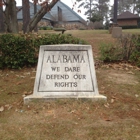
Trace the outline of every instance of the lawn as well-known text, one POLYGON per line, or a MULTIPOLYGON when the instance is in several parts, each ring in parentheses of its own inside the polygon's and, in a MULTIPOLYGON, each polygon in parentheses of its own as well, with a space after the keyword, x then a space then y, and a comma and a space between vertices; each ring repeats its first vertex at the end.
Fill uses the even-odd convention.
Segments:
MULTIPOLYGON (((89 100, 85 101, 69 99, 57 100, 49 102, 43 103, 32 103, 28 105, 23 105, 23 97, 27 95, 32 94, 33 90, 34 83, 36 71, 36 67, 29 68, 25 68, 20 70, 0 70, 0 140, 139 140, 140 138, 140 69, 127 63, 123 63, 103 64, 98 61, 100 43, 105 42, 114 42, 115 40, 107 31, 103 30, 73 30, 69 31, 66 31, 65 34, 71 34, 76 37, 81 38, 87 41, 92 45, 94 57, 97 66, 96 70, 98 86, 100 94, 107 96, 107 102, 93 102, 89 100)), ((138 33, 138 30, 124 30, 123 33, 138 33)))

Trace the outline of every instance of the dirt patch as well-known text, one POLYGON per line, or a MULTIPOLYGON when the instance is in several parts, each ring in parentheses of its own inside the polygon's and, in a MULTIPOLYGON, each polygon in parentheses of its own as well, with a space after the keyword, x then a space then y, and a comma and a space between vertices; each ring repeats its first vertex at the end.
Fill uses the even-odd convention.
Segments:
POLYGON ((134 85, 139 84, 139 82, 135 75, 134 75, 127 73, 121 73, 119 72, 115 73, 117 72, 113 73, 115 72, 110 72, 107 77, 109 78, 107 79, 118 84, 123 84, 134 85))

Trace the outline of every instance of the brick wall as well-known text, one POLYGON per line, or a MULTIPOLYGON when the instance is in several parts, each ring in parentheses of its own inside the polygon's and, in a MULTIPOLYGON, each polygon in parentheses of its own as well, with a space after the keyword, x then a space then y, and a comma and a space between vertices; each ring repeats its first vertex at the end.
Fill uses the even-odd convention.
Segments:
POLYGON ((117 21, 119 26, 137 26, 137 20, 135 19, 129 19, 131 20, 127 19, 129 20, 119 20, 117 21))
POLYGON ((42 20, 38 23, 38 27, 48 26, 51 25, 50 21, 46 21, 42 20))
POLYGON ((79 22, 71 22, 73 23, 66 22, 68 23, 55 24, 54 27, 62 27, 68 29, 66 30, 71 30, 82 29, 86 29, 87 27, 83 24, 79 22))
MULTIPOLYGON (((86 25, 83 24, 79 22, 61 22, 59 25, 58 23, 53 25, 53 27, 59 28, 58 27, 60 28, 61 27, 68 29, 67 30, 85 29, 87 29, 86 25)), ((50 21, 45 21, 43 20, 38 23, 38 27, 48 26, 51 25, 50 21)), ((19 27, 19 31, 23 31, 22 30, 23 23, 21 21, 19 22, 18 23, 19 27)))

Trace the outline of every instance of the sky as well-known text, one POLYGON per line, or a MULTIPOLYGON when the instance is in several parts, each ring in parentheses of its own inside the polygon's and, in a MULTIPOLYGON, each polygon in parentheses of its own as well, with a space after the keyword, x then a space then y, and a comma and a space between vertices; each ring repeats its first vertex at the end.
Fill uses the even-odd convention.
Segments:
MULTIPOLYGON (((83 8, 80 8, 81 13, 77 12, 79 8, 78 7, 78 2, 74 7, 74 11, 80 15, 80 16, 86 20, 87 20, 87 17, 84 15, 85 11, 83 8)), ((60 0, 71 8, 73 7, 73 2, 74 4, 75 0, 60 0)), ((110 0, 110 1, 111 6, 114 2, 114 0, 110 0)))
MULTIPOLYGON (((74 11, 79 14, 82 18, 86 20, 87 19, 85 15, 84 16, 85 10, 82 8, 79 9, 78 6, 78 5, 77 3, 74 7, 74 11), (81 11, 81 13, 77 12, 79 10, 81 11)), ((61 0, 61 1, 71 8, 73 8, 73 5, 76 0, 61 0)), ((18 6, 22 6, 21 5, 22 2, 21 1, 23 0, 16 0, 18 6)), ((114 0, 110 0, 110 1, 111 6, 114 2, 114 0)))

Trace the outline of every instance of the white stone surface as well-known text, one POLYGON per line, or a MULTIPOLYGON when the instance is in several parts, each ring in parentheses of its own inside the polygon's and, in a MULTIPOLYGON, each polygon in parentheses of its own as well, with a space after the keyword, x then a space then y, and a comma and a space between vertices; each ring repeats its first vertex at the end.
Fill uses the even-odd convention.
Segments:
POLYGON ((39 57, 36 76, 33 95, 25 97, 24 100, 25 103, 31 100, 32 99, 41 99, 60 98, 96 98, 105 99, 106 101, 106 97, 104 96, 99 95, 94 64, 92 51, 92 47, 89 45, 80 45, 67 44, 63 45, 45 45, 40 47, 39 57))

